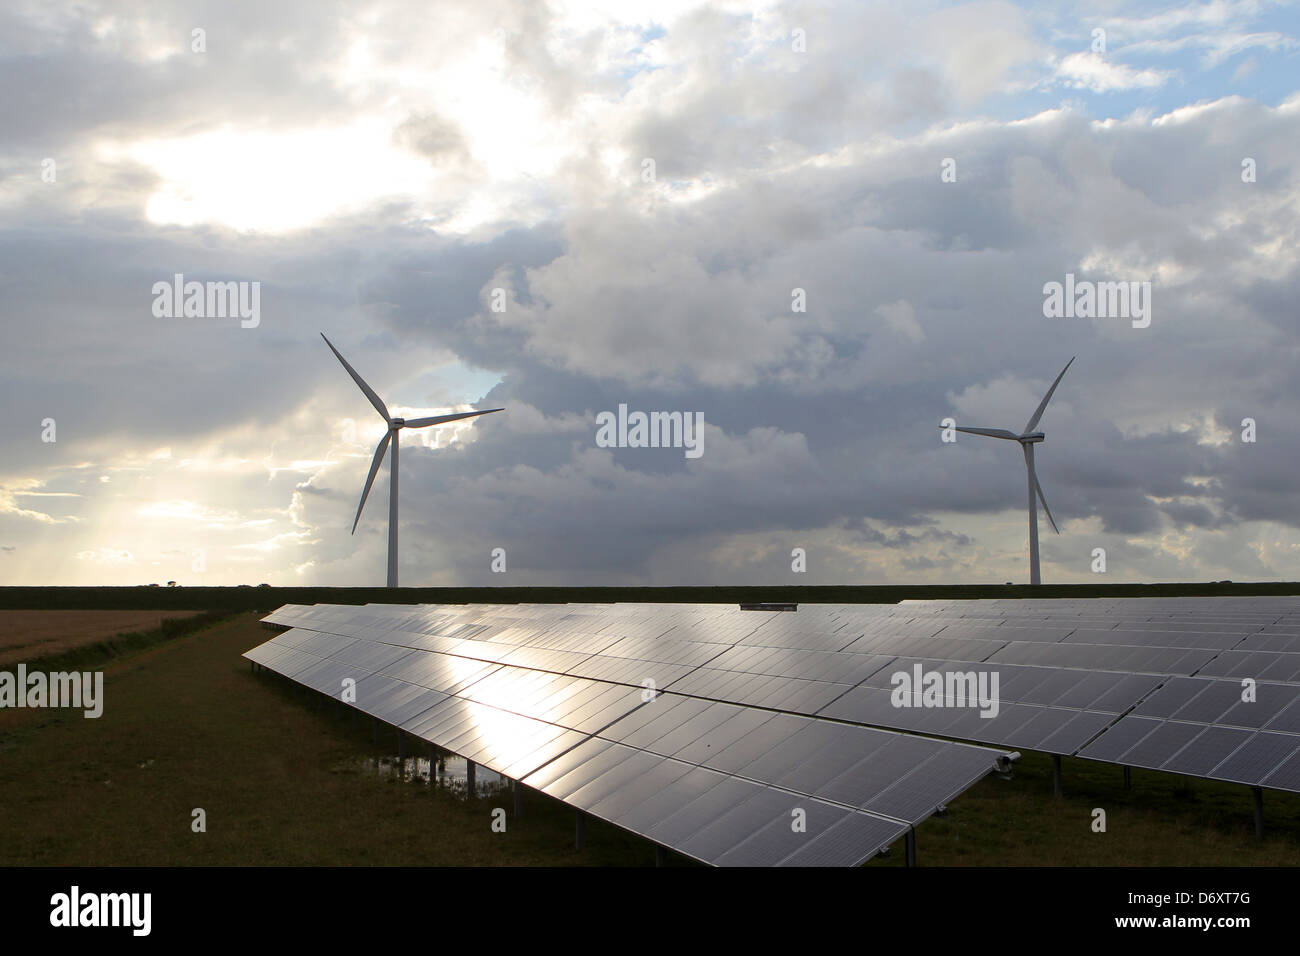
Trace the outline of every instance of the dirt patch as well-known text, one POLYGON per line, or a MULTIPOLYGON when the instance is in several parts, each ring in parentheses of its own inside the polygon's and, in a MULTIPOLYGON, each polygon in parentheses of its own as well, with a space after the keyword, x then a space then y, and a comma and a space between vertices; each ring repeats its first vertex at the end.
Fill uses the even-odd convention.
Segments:
POLYGON ((190 618, 200 611, 111 610, 8 610, 0 613, 0 667, 61 653, 125 633, 150 631, 158 627, 163 620, 190 618))

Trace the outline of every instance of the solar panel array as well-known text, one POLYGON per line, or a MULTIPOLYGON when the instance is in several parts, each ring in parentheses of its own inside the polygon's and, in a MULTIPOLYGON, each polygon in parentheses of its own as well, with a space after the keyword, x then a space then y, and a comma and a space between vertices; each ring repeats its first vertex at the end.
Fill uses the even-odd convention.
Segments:
MULTIPOLYGON (((993 770, 1005 752, 828 720, 811 714, 853 684, 828 679, 831 661, 804 655, 799 677, 750 673, 733 665, 776 668, 765 648, 748 648, 721 667, 714 666, 772 614, 714 606, 513 606, 434 607, 370 606, 283 607, 265 620, 291 628, 245 654, 249 659, 318 691, 338 696, 346 679, 354 680, 356 708, 592 814, 701 861, 721 865, 857 865, 993 770)), ((871 668, 844 672, 854 679, 871 668)))
POLYGON ((977 747, 957 748, 943 738, 1106 761, 1300 793, 1300 599, 1249 598, 903 602, 897 605, 804 605, 794 614, 714 605, 286 606, 265 620, 292 629, 247 656, 329 694, 360 671, 358 707, 614 823, 709 862, 753 862, 791 847, 783 862, 859 862, 988 772, 996 755, 977 747), (997 709, 941 695, 938 706, 898 706, 897 675, 985 676, 997 709), (806 799, 809 820, 833 821, 822 838, 773 842, 790 824, 772 809, 793 796, 806 799), (681 832, 708 817, 714 805, 729 808, 718 831, 681 832), (835 827, 861 834, 848 856, 829 854, 844 842, 826 838, 835 827), (671 820, 678 796, 696 809, 671 820), (1243 699, 1243 679, 1255 680, 1254 700, 1243 699), (495 721, 509 733, 482 732, 495 721))
POLYGON ((1057 675, 1026 691, 1026 681, 1003 678, 1003 696, 1045 697, 1089 669, 1092 686, 1080 680, 1051 705, 1074 705, 1108 680, 1112 690, 1080 709, 1092 715, 1120 714, 1105 721, 1103 733, 1076 750, 1064 750, 1062 737, 1050 738, 1042 748, 1025 739, 1023 726, 973 739, 1077 755, 1084 758, 1300 793, 1300 600, 1290 597, 1250 597, 941 602, 904 602, 886 613, 886 619, 965 642, 974 634, 1007 642, 982 662, 1050 665, 1057 675), (1254 682, 1249 694, 1242 682, 1254 682))

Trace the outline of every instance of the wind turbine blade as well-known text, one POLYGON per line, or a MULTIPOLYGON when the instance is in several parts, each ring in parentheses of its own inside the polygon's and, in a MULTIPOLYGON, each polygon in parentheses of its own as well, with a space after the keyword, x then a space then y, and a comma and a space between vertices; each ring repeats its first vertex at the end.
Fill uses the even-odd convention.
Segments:
POLYGON ((426 427, 500 411, 505 409, 497 408, 459 413, 415 419, 407 419, 404 426, 417 428, 426 427))
POLYGON ((1073 356, 1057 377, 1038 406, 1034 414, 1024 428, 1024 433, 1029 433, 1033 431, 1038 424, 1047 406, 1062 378, 1074 360, 1073 356))
POLYGON ((1019 440, 1019 436, 1009 430, 1003 429, 976 427, 956 427, 955 431, 1009 440, 1019 440))
POLYGON ((1042 489, 1035 472, 1034 477, 1035 486, 1038 498, 1055 532, 1059 534, 1059 529, 1056 524, 1044 496, 1042 489))
POLYGON ((344 367, 385 421, 389 421, 388 410, 380 398, 343 357, 322 332, 322 337, 344 367))
POLYGON ((354 533, 371 488, 393 433, 391 429, 386 431, 384 437, 377 447, 359 505, 352 531, 354 533))

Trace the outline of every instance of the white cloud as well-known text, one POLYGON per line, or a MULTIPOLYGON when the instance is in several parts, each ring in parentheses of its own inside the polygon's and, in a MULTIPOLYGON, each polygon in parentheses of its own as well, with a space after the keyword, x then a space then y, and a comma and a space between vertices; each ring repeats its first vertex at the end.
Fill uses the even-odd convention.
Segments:
POLYGON ((1061 85, 1077 89, 1085 89, 1099 93, 1158 87, 1169 81, 1174 72, 1151 69, 1135 69, 1092 52, 1077 52, 1064 57, 1056 68, 1054 79, 1061 85))
POLYGON ((913 343, 918 343, 924 340, 925 336, 922 327, 915 317, 915 309, 906 299, 901 299, 893 303, 879 306, 876 311, 898 335, 913 343))

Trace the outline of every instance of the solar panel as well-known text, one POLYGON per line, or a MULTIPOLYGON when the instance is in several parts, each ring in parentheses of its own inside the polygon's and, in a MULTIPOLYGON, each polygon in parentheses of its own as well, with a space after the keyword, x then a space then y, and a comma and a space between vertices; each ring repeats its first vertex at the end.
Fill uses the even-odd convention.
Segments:
POLYGON ((357 701, 366 701, 366 711, 389 723, 397 726, 446 699, 447 695, 416 685, 410 684, 379 675, 370 675, 358 681, 355 688, 357 701))
POLYGON ((1296 753, 1262 779, 1262 784, 1271 788, 1300 792, 1300 753, 1296 753))
POLYGON ((1273 683, 1257 683, 1254 689, 1254 699, 1241 701, 1240 684, 1236 684, 1239 700, 1219 718, 1218 722, 1223 724, 1251 728, 1262 728, 1297 699, 1295 688, 1273 683))
POLYGON ((636 833, 670 822, 651 813, 655 791, 706 796, 700 785, 712 773, 753 786, 749 811, 705 822, 685 836, 708 861, 836 859, 821 834, 790 843, 775 840, 785 822, 760 818, 791 795, 839 808, 818 811, 828 833, 841 828, 884 834, 936 805, 940 791, 967 786, 963 760, 988 773, 991 750, 907 735, 911 733, 1073 755, 1244 782, 1263 779, 1282 788, 1294 773, 1286 733, 1300 733, 1300 601, 1131 600, 927 602, 890 606, 804 606, 794 614, 712 605, 284 606, 264 620, 289 629, 245 655, 251 660, 335 697, 347 677, 357 681, 358 708, 516 778, 566 766, 577 804, 636 833), (891 697, 894 675, 918 665, 927 672, 999 677, 997 717, 982 717, 978 706, 896 707, 891 697), (740 819, 776 841, 769 846, 749 835, 724 848, 740 819), (1242 677, 1257 680, 1257 701, 1241 701, 1242 677), (597 759, 612 743, 626 749, 597 759))
POLYGON ((836 825, 855 813, 844 808, 816 800, 801 800, 797 809, 802 811, 801 829, 796 829, 794 814, 777 812, 770 822, 760 827, 750 836, 720 855, 717 860, 719 866, 775 866, 792 855, 807 848, 810 843, 830 831, 836 825))
POLYGON ((672 761, 675 766, 688 768, 669 784, 619 815, 617 824, 633 832, 647 836, 653 827, 684 808, 728 777, 724 774, 680 762, 672 761))
POLYGON ((1300 739, 1292 735, 1271 733, 1264 731, 1253 735, 1212 770, 1212 778, 1252 785, 1258 785, 1300 748, 1300 739))
MULTIPOLYGON (((1085 708, 1091 711, 1119 714, 1130 710, 1134 704, 1145 697, 1160 684, 1161 678, 1156 676, 1140 674, 1136 675, 1124 675, 1116 680, 1085 708)), ((1104 684, 1106 679, 1098 682, 1104 684)))
MULTIPOLYGON (((950 781, 944 777, 959 772, 980 776, 987 772, 986 755, 974 748, 965 751, 943 752, 946 775, 937 775, 924 772, 929 762, 920 763, 910 772, 861 805, 862 809, 903 820, 924 819, 955 795, 950 781)), ((937 753, 930 760, 941 759, 937 753)))
MULTIPOLYGON (((673 809, 662 819, 647 830, 644 835, 655 841, 671 846, 678 851, 694 856, 684 845, 689 837, 697 833, 711 821, 743 804, 763 789, 760 785, 723 774, 717 774, 717 782, 691 801, 673 809)), ((743 835, 737 834, 733 845, 740 843, 752 833, 752 829, 743 835)), ((696 772, 705 772, 697 768, 696 772)))
POLYGON ((1276 731, 1300 734, 1300 700, 1296 700, 1284 709, 1268 723, 1267 730, 1276 731))
POLYGON ((1209 686, 1209 681, 1197 678, 1172 678, 1148 697, 1139 703, 1133 712, 1138 715, 1161 718, 1171 717, 1209 686))
POLYGON ((905 825, 860 813, 853 813, 832 825, 820 836, 815 835, 802 847, 783 860, 777 866, 820 867, 843 866, 858 866, 904 834, 909 828, 905 825))
POLYGON ((1205 648, 1224 649, 1240 641, 1240 635, 1226 635, 1215 633, 1189 632, 1181 629, 1168 631, 1156 630, 1110 630, 1079 628, 1064 639, 1067 644, 1116 644, 1133 646, 1185 648, 1205 648))
POLYGON ((1119 762, 1125 753, 1152 733, 1161 725, 1161 721, 1149 718, 1137 717, 1127 717, 1110 727, 1094 741, 1079 753, 1081 757, 1109 762, 1119 762))
MULTIPOLYGON (((730 806, 717 808, 699 818, 707 821, 676 843, 681 852, 710 861, 719 860, 748 839, 752 835, 773 823, 784 824, 788 829, 798 810, 808 811, 801 804, 811 802, 791 794, 745 783, 749 792, 742 797, 738 794, 730 806)), ((738 786, 745 782, 735 781, 738 786)))
POLYGON ((1162 769, 1194 776, 1207 776, 1220 763, 1249 738, 1250 732, 1231 728, 1209 726, 1204 729, 1182 750, 1163 765, 1162 769))
POLYGON ((584 762, 546 788, 547 793, 579 808, 590 809, 628 785, 639 780, 655 768, 666 763, 662 757, 616 744, 593 759, 584 762))
POLYGON ((1050 705, 1078 686, 1080 676, 1077 672, 1035 668, 1029 679, 1023 681, 1023 688, 1012 681, 1003 681, 1001 691, 1008 699, 1029 703, 1050 705))
POLYGON ((598 799, 589 799, 587 806, 590 812, 605 819, 618 819, 626 817, 644 802, 660 799, 663 791, 693 769, 690 764, 667 759, 651 760, 648 765, 640 766, 636 775, 623 781, 622 785, 598 799))
POLYGON ((1203 728, 1199 725, 1168 721, 1159 724, 1155 729, 1122 755, 1122 762, 1127 765, 1155 769, 1159 768, 1199 735, 1203 728))
POLYGON ((1076 754, 1091 740, 1110 724, 1114 717, 1108 714, 1085 712, 1079 712, 1057 732, 1043 739, 1041 745, 1043 752, 1064 755, 1076 754))
POLYGON ((318 659, 313 663, 295 673, 295 680, 313 689, 331 696, 339 697, 344 687, 343 681, 355 676, 355 668, 336 661, 325 659, 318 659))
POLYGON ((1300 653, 1300 631, 1293 629, 1283 632, 1279 632, 1274 629, 1265 628, 1263 632, 1247 636, 1239 645, 1240 649, 1296 653, 1300 653))
POLYGON ((1189 701, 1170 715, 1174 719, 1208 723, 1215 722, 1232 707, 1241 700, 1241 685, 1228 681, 1207 681, 1203 690, 1189 701))
POLYGON ((689 747, 680 751, 678 755, 697 760, 706 765, 725 772, 761 777, 760 764, 776 747, 792 747, 796 754, 804 752, 798 740, 788 743, 813 722, 807 718, 793 715, 760 711, 750 711, 754 716, 729 721, 710 733, 702 736, 689 747))

